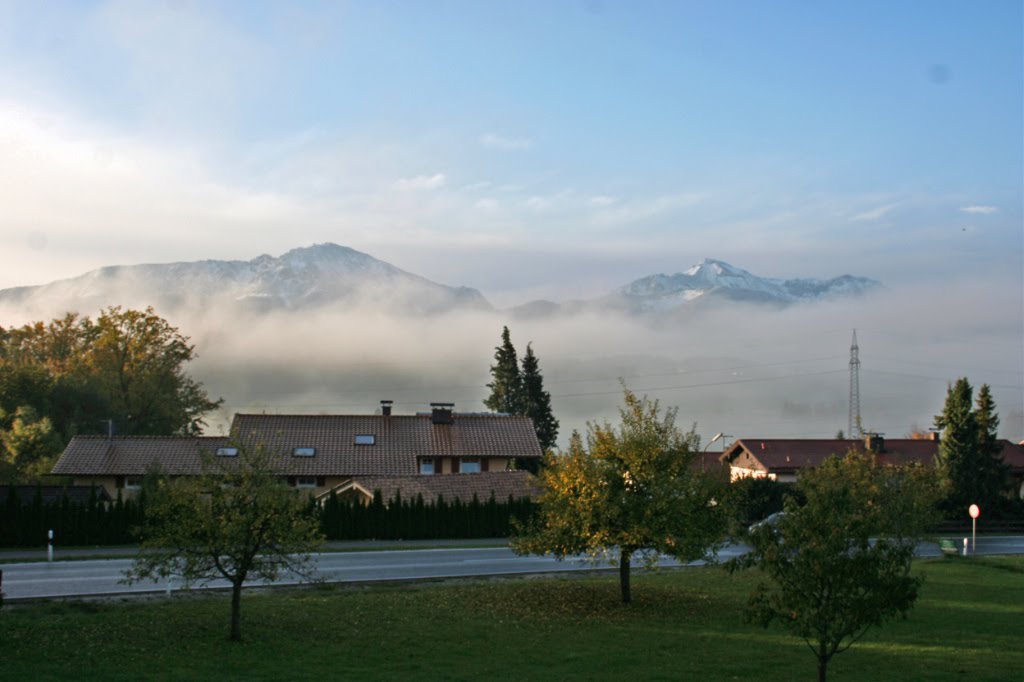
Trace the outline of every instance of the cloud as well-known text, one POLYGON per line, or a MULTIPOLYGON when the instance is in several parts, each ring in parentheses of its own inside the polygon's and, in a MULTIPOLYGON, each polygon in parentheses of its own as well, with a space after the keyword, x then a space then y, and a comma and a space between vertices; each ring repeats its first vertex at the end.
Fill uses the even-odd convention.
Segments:
POLYGON ((590 203, 595 206, 600 206, 600 207, 612 205, 618 201, 617 197, 613 197, 604 195, 598 195, 590 198, 590 203))
POLYGON ((510 151, 527 149, 533 146, 533 141, 528 138, 520 138, 504 136, 493 133, 485 133, 479 137, 480 143, 484 148, 498 150, 510 151))
POLYGON ((999 209, 995 206, 981 205, 971 205, 962 207, 959 210, 964 213, 986 215, 997 213, 999 209))
POLYGON ((430 176, 420 175, 409 178, 403 178, 398 180, 395 185, 398 190, 408 191, 433 190, 441 187, 445 184, 446 178, 441 172, 430 176))
POLYGON ((474 203, 474 207, 480 210, 491 212, 495 211, 499 208, 499 204, 496 200, 489 198, 482 198, 474 203))
POLYGON ((849 218, 850 223, 851 222, 875 221, 883 217, 899 206, 898 202, 881 206, 855 215, 849 218))

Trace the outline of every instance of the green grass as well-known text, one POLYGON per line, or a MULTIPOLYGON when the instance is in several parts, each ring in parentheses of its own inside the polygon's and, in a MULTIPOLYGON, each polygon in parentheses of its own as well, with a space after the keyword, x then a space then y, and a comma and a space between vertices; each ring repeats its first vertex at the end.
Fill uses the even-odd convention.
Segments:
MULTIPOLYGON (((0 668, 5 679, 211 679, 266 680, 291 679, 599 679, 790 680, 815 678, 815 659, 802 642, 777 629, 765 630, 742 622, 742 610, 756 575, 729 575, 719 569, 694 569, 635 575, 633 605, 620 605, 614 576, 489 580, 362 588, 325 587, 249 594, 243 600, 243 643, 227 642, 228 603, 223 594, 140 602, 90 602, 37 604, 0 610, 0 668)), ((921 561, 926 580, 921 598, 908 619, 875 629, 830 665, 830 680, 1020 680, 1024 669, 1024 558, 921 561)))

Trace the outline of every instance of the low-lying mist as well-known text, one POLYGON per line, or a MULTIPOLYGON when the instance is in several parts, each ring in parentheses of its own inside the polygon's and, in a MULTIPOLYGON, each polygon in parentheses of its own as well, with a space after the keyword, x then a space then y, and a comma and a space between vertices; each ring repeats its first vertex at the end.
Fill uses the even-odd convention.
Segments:
MULTIPOLYGON (((900 438, 916 427, 927 428, 943 405, 947 382, 966 375, 974 386, 990 383, 1002 419, 1000 434, 1016 441, 1024 437, 1024 372, 1020 294, 978 283, 947 287, 947 295, 938 301, 932 288, 886 290, 867 297, 777 309, 735 304, 671 318, 594 311, 549 318, 517 319, 499 311, 454 312, 427 316, 387 314, 377 306, 254 312, 223 305, 189 305, 173 310, 156 310, 195 342, 198 356, 187 370, 226 403, 209 421, 208 433, 222 433, 234 412, 311 413, 373 413, 382 399, 394 400, 397 414, 426 410, 431 401, 455 402, 457 411, 483 411, 490 366, 504 324, 520 356, 532 342, 560 425, 560 444, 589 421, 616 420, 622 381, 631 389, 679 409, 678 422, 684 429, 695 423, 705 443, 719 431, 733 437, 833 437, 839 429, 847 431, 851 333, 856 327, 860 350, 860 403, 863 427, 900 438)), ((17 311, 0 311, 0 324, 25 322, 17 311)))

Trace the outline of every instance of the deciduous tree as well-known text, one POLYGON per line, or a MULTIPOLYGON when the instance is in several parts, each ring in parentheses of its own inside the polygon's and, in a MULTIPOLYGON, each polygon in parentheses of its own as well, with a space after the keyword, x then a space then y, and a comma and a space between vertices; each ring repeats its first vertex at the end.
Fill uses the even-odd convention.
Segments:
POLYGON ((307 499, 286 485, 275 465, 277 458, 263 446, 247 447, 239 442, 237 457, 207 458, 203 476, 160 481, 150 495, 140 555, 126 575, 127 582, 180 577, 188 584, 205 582, 222 578, 232 584, 230 639, 241 640, 240 601, 243 584, 248 580, 273 581, 285 571, 310 580, 313 576, 311 553, 323 543, 318 521, 307 499))
POLYGON ((720 501, 723 483, 718 477, 706 476, 691 464, 698 452, 699 438, 692 429, 684 434, 675 426, 676 410, 661 411, 658 402, 639 397, 625 389, 620 425, 588 424, 585 438, 574 432, 567 455, 548 454, 540 475, 543 488, 538 516, 513 539, 512 547, 519 553, 552 553, 558 558, 585 553, 597 558, 611 554, 613 563, 618 563, 622 601, 631 602, 630 569, 635 552, 648 565, 656 563, 659 554, 667 554, 686 562, 703 558, 715 551, 725 533, 726 519, 720 501))
POLYGON ((766 626, 776 621, 803 639, 817 658, 819 680, 824 682, 830 660, 859 640, 869 628, 906 613, 913 607, 923 578, 910 574, 916 544, 936 518, 937 504, 944 493, 938 473, 918 465, 897 468, 879 465, 874 454, 851 452, 842 458, 834 457, 802 476, 796 485, 807 500, 801 507, 792 499, 786 503, 786 514, 775 527, 764 526, 749 534, 750 553, 729 562, 730 569, 760 568, 765 577, 750 598, 747 614, 750 620, 766 626))

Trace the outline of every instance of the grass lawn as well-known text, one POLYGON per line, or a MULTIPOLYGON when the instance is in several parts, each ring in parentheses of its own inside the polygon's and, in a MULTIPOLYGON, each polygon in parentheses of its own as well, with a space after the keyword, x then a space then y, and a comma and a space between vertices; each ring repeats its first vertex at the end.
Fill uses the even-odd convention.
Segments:
MULTIPOLYGON (((742 610, 756 575, 730 575, 713 567, 634 575, 634 605, 621 606, 615 577, 518 579, 361 588, 327 587, 257 593, 242 598, 243 643, 227 642, 229 607, 226 595, 124 603, 98 602, 53 603, 4 608, 0 613, 0 678, 14 680, 277 679, 593 679, 792 680, 816 678, 815 659, 803 643, 782 631, 743 624, 742 610)), ((916 567, 927 575, 921 598, 908 619, 877 628, 831 663, 829 680, 1024 680, 1024 557, 923 561, 916 567)))

